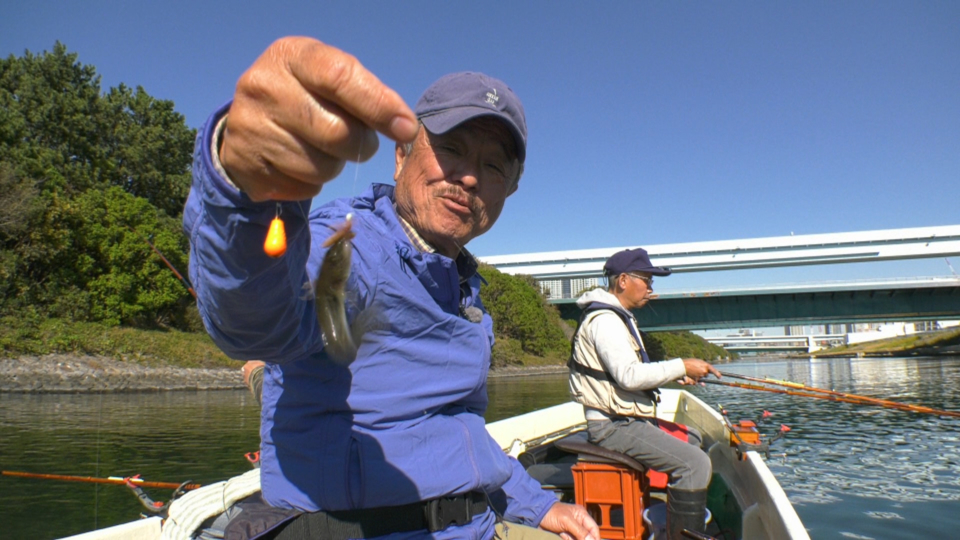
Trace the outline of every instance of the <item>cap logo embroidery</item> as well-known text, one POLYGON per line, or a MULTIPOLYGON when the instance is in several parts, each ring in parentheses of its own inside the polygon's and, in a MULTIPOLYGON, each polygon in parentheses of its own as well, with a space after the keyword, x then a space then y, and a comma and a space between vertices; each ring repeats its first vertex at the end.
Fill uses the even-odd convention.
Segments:
POLYGON ((498 101, 499 101, 499 97, 495 88, 491 92, 487 92, 485 101, 489 104, 496 106, 498 101))

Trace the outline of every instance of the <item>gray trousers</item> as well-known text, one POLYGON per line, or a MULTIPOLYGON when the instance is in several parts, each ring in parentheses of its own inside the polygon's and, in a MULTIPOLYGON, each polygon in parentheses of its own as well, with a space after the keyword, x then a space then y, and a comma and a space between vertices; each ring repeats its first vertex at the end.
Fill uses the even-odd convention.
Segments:
POLYGON ((712 467, 709 457, 700 447, 702 441, 700 433, 695 428, 689 428, 688 441, 684 442, 663 431, 653 423, 653 419, 626 417, 620 417, 610 420, 588 421, 587 426, 588 439, 592 443, 607 449, 629 455, 646 466, 669 475, 670 480, 667 487, 689 490, 704 489, 708 487, 712 474, 712 467))

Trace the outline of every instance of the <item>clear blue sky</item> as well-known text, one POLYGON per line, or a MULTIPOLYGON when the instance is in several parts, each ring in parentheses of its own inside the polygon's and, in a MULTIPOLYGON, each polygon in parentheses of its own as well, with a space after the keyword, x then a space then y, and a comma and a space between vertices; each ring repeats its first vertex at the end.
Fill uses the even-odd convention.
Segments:
MULTIPOLYGON (((526 174, 494 229, 468 246, 479 256, 529 252, 959 224, 960 220, 960 1, 898 2, 451 2, 279 1, 7 2, 0 20, 0 55, 49 50, 58 39, 84 63, 96 66, 104 86, 141 85, 154 97, 172 100, 191 127, 199 127, 213 109, 230 98, 237 78, 275 38, 293 34, 312 36, 350 52, 412 104, 427 85, 448 71, 479 70, 505 80, 523 99, 530 129, 526 174)), ((740 282, 950 274, 944 259, 904 263, 846 265, 825 268, 736 273, 740 282)), ((392 142, 382 138, 380 154, 357 169, 351 165, 316 200, 360 193, 369 182, 392 182, 392 142)), ((723 273, 675 276, 663 284, 717 286, 731 279, 723 273)))

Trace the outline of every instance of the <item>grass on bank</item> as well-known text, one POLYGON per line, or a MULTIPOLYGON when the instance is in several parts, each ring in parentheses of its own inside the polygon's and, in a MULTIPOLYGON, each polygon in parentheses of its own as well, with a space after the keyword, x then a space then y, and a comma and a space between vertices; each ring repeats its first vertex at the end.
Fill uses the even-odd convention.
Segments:
POLYGON ((817 357, 840 356, 853 356, 859 354, 867 356, 881 356, 908 355, 913 353, 922 354, 929 352, 929 348, 955 346, 960 345, 960 327, 955 327, 942 330, 889 338, 817 351, 809 355, 817 357))
MULTIPOLYGON (((0 358, 54 354, 73 354, 96 355, 147 365, 167 365, 192 368, 235 368, 239 363, 223 354, 205 332, 192 333, 175 330, 148 330, 111 326, 88 322, 75 322, 58 319, 21 318, 8 316, 0 318, 0 358)), ((645 340, 652 357, 657 360, 678 357, 695 357, 713 360, 735 356, 688 332, 659 332, 648 334, 645 340)), ((496 367, 537 367, 565 365, 569 357, 569 348, 547 351, 541 356, 525 352, 519 340, 498 336, 493 352, 492 364, 496 367)))
POLYGON ((0 321, 0 357, 36 356, 50 354, 79 354, 108 356, 118 360, 150 365, 172 365, 180 367, 199 368, 237 367, 238 362, 230 359, 218 349, 206 333, 191 333, 174 330, 147 330, 107 326, 102 324, 85 322, 73 322, 59 319, 25 320, 14 317, 3 317, 0 321))

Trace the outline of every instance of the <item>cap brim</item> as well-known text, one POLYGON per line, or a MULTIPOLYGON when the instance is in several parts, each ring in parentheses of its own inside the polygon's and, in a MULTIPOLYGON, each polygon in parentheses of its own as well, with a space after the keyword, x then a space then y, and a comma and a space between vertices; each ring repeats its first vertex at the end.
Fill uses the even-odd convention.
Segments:
POLYGON ((461 106, 433 113, 422 115, 419 119, 430 132, 436 134, 443 134, 469 120, 483 116, 490 116, 502 120, 513 136, 518 158, 521 163, 525 163, 525 144, 520 129, 507 114, 481 107, 469 106, 461 106))

